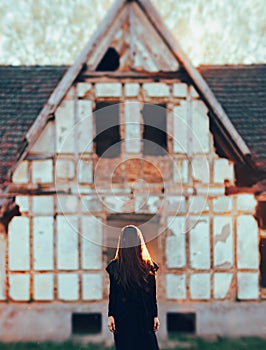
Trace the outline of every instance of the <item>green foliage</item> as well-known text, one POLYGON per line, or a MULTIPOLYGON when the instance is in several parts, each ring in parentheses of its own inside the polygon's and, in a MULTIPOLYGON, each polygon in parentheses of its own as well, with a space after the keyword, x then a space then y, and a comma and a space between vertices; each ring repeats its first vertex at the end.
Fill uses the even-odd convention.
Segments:
MULTIPOLYGON (((176 350, 180 349, 203 350, 244 350, 242 349, 251 350, 266 350, 266 339, 247 337, 239 338, 235 338, 231 339, 219 337, 214 340, 210 340, 194 337, 190 337, 180 336, 175 338, 176 343, 176 347, 171 346, 171 349, 163 348, 160 350, 176 350)), ((105 348, 101 345, 82 345, 74 344, 70 342, 60 343, 58 344, 47 342, 43 343, 0 343, 0 349, 3 350, 115 350, 114 347, 105 348)))

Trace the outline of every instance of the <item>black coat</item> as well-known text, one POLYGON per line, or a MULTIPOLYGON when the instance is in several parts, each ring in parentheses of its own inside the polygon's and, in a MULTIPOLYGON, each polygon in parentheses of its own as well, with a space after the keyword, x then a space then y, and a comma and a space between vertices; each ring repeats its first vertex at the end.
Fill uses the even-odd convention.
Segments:
POLYGON ((118 281, 119 272, 118 261, 114 260, 109 263, 106 269, 109 274, 110 280, 110 290, 109 297, 108 316, 113 316, 115 321, 116 329, 114 336, 115 344, 117 350, 159 350, 155 333, 153 329, 153 320, 157 315, 156 286, 155 272, 158 268, 157 264, 151 273, 147 277, 147 282, 144 282, 142 287, 137 286, 128 290, 124 289, 118 281))

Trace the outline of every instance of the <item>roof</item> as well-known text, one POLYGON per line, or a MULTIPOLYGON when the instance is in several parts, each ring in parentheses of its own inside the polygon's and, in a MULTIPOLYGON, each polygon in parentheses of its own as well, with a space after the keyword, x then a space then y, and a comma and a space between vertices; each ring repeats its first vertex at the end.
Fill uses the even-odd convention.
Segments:
POLYGON ((203 76, 212 90, 225 111, 236 128, 249 147, 258 166, 266 169, 266 64, 260 64, 256 65, 234 65, 212 66, 202 66, 198 69, 203 76))
MULTIPOLYGON (((16 161, 16 156, 24 138, 27 132, 36 119, 43 106, 47 101, 49 97, 54 90, 67 68, 66 66, 30 66, 26 67, 22 66, 13 67, 9 66, 0 66, 0 73, 1 77, 0 86, 0 129, 1 147, 0 160, 1 164, 0 169, 0 176, 1 182, 7 180, 7 171, 16 161)), ((198 68, 220 102, 239 133, 247 143, 256 159, 259 162, 266 167, 266 65, 249 65, 245 66, 241 65, 229 66, 202 66, 198 68)))
POLYGON ((0 179, 2 183, 6 178, 8 169, 14 164, 19 147, 26 133, 37 117, 45 103, 66 70, 66 67, 62 66, 0 66, 0 138, 1 142, 0 155, 0 179))

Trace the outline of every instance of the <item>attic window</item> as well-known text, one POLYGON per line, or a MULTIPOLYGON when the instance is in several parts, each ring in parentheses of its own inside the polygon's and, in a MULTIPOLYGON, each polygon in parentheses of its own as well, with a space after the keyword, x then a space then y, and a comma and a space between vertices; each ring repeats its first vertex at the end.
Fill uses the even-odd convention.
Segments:
POLYGON ((119 156, 121 148, 120 135, 119 110, 119 104, 112 102, 97 102, 96 105, 95 117, 96 129, 96 136, 94 140, 96 149, 96 153, 99 157, 108 158, 114 158, 119 156))
POLYGON ((167 145, 166 120, 166 104, 155 105, 147 104, 144 107, 142 112, 144 124, 143 139, 143 154, 148 155, 159 156, 166 155, 167 145))
POLYGON ((96 69, 96 71, 116 71, 119 67, 120 63, 119 60, 120 58, 118 53, 114 48, 110 47, 107 51, 98 65, 96 69))

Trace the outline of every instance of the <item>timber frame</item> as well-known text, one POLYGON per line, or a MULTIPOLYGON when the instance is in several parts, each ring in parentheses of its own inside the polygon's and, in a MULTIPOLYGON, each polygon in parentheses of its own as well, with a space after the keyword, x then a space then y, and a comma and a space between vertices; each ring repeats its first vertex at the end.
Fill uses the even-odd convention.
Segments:
MULTIPOLYGON (((97 30, 81 52, 72 66, 67 71, 57 86, 44 106, 26 135, 15 165, 9 171, 9 179, 18 165, 26 156, 49 120, 54 117, 54 113, 71 86, 85 67, 87 75, 101 78, 101 76, 121 78, 127 76, 133 79, 138 77, 142 74, 132 71, 127 73, 103 72, 95 72, 96 67, 101 60, 109 45, 118 22, 120 24, 125 15, 128 6, 128 15, 131 16, 130 3, 134 2, 139 6, 180 65, 187 73, 191 80, 191 83, 199 94, 210 110, 216 126, 229 148, 231 153, 232 160, 249 166, 255 169, 255 165, 251 158, 251 153, 248 147, 233 125, 212 91, 200 73, 197 71, 165 25, 150 0, 116 0, 97 30), (86 68, 86 63, 94 51, 97 46, 101 45, 101 41, 105 41, 102 45, 101 56, 96 57, 90 66, 86 68)), ((179 72, 164 73, 159 72, 155 74, 142 73, 143 79, 159 76, 164 78, 173 76, 179 72)))

